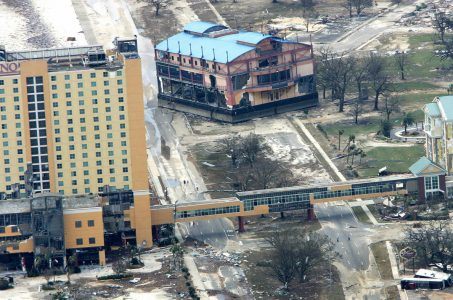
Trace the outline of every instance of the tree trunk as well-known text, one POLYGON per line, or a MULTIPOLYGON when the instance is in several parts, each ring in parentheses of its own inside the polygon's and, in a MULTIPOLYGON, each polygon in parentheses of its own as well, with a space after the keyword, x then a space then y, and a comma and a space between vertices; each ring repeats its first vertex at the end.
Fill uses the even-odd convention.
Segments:
POLYGON ((379 98, 379 93, 376 93, 375 96, 374 106, 374 110, 379 110, 378 104, 379 98))
POLYGON ((327 98, 326 97, 326 89, 327 88, 323 87, 323 99, 327 98))
POLYGON ((339 112, 343 112, 344 110, 344 96, 342 96, 340 97, 339 106, 339 112))
POLYGON ((339 152, 341 148, 341 136, 342 135, 338 134, 338 148, 339 152))
POLYGON ((355 123, 357 126, 358 122, 358 112, 355 112, 355 123))
POLYGON ((405 80, 404 71, 402 68, 401 73, 401 80, 405 80))

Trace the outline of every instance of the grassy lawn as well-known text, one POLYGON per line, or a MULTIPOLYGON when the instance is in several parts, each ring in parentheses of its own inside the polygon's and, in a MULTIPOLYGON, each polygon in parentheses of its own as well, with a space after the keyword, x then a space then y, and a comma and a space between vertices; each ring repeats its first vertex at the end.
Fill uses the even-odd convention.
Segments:
POLYGON ((411 81, 406 81, 404 82, 392 83, 391 88, 396 92, 401 92, 413 90, 419 90, 438 89, 439 87, 440 86, 430 83, 431 82, 411 81))
POLYGON ((352 208, 352 210, 359 221, 364 223, 371 224, 372 224, 368 216, 365 212, 361 206, 355 206, 350 208, 352 208))
POLYGON ((385 280, 389 280, 393 279, 389 257, 386 245, 385 246, 385 241, 381 241, 381 242, 374 243, 370 245, 370 247, 372 251, 382 279, 385 280))
POLYGON ((424 145, 419 144, 409 147, 376 147, 366 152, 367 155, 366 160, 366 167, 360 169, 359 174, 363 177, 376 177, 380 168, 387 166, 388 171, 398 173, 407 173, 410 166, 422 156, 425 154, 424 145))
POLYGON ((435 93, 437 94, 423 93, 415 93, 413 94, 402 94, 398 96, 399 97, 401 106, 404 107, 410 106, 411 107, 417 107, 421 109, 425 104, 432 102, 433 99, 438 96, 446 95, 447 94, 443 94, 435 93))

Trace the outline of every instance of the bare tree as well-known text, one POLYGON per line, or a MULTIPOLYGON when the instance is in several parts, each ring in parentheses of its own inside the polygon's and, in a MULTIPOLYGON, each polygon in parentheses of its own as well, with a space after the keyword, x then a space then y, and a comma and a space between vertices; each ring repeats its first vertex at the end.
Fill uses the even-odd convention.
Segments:
POLYGON ((371 53, 370 54, 367 59, 368 61, 368 76, 371 88, 374 93, 374 110, 379 110, 379 97, 390 90, 390 86, 391 80, 389 75, 387 74, 385 61, 379 54, 371 53))
POLYGON ((360 97, 356 97, 358 98, 353 99, 352 104, 352 109, 351 111, 354 118, 355 125, 356 124, 358 124, 358 118, 359 116, 362 112, 363 102, 361 98, 360 97))
POLYGON ((333 245, 325 235, 321 235, 315 232, 310 232, 305 228, 299 231, 286 230, 276 231, 265 240, 272 246, 271 255, 271 260, 270 265, 272 272, 277 278, 281 282, 288 288, 293 279, 297 276, 301 282, 306 281, 314 268, 329 261, 333 257, 338 255, 333 250, 333 245))
POLYGON ((345 0, 342 5, 346 10, 347 8, 348 14, 349 12, 349 17, 352 18, 353 16, 353 8, 354 8, 353 4, 353 0, 345 0))
POLYGON ((392 97, 387 95, 387 96, 384 97, 384 110, 383 112, 385 113, 386 119, 388 122, 390 119, 390 115, 395 112, 398 112, 400 109, 400 102, 399 98, 395 97, 392 97))
POLYGON ((396 51, 394 57, 396 64, 401 76, 400 75, 401 80, 405 80, 405 73, 406 67, 409 63, 409 56, 407 52, 405 51, 396 51))
POLYGON ((262 159, 257 160, 253 167, 252 177, 254 186, 259 189, 266 189, 271 188, 282 187, 292 185, 296 183, 290 170, 277 161, 268 159, 262 159))
POLYGON ((330 62, 329 61, 333 55, 332 54, 332 50, 329 48, 321 48, 319 51, 320 55, 318 56, 317 57, 317 62, 315 66, 316 66, 317 79, 316 81, 318 85, 322 90, 323 99, 327 98, 326 97, 326 91, 327 89, 331 89, 331 74, 329 71, 330 62))
POLYGON ((453 231, 451 228, 448 220, 441 220, 439 221, 431 221, 427 224, 425 224, 420 228, 407 227, 406 232, 406 237, 404 241, 408 246, 417 251, 417 257, 421 263, 428 267, 439 264, 442 267, 443 271, 447 271, 447 266, 453 263, 453 231))
POLYGON ((352 0, 352 3, 356 11, 357 16, 360 16, 361 14, 366 8, 371 7, 372 7, 373 3, 373 0, 352 0))
POLYGON ((224 151, 230 155, 232 166, 237 166, 241 153, 241 146, 240 139, 237 135, 230 137, 222 140, 222 147, 224 151))
POLYGON ((437 11, 434 15, 434 17, 432 21, 434 27, 438 33, 442 44, 445 40, 445 35, 446 31, 450 28, 450 23, 451 21, 444 11, 437 11))
POLYGON ((311 10, 304 10, 302 16, 304 20, 304 24, 306 29, 306 32, 309 32, 309 27, 318 16, 318 13, 313 9, 309 9, 311 10))
POLYGON ((364 89, 364 83, 367 81, 368 77, 368 62, 370 62, 366 59, 360 58, 359 60, 358 58, 354 68, 353 78, 356 84, 357 91, 358 97, 361 100, 367 100, 364 98, 368 98, 367 93, 365 96, 364 89))
POLYGON ((354 77, 354 71, 356 60, 354 56, 350 55, 347 56, 344 52, 338 56, 330 58, 330 66, 329 70, 331 73, 331 80, 332 89, 336 97, 339 101, 339 112, 343 112, 344 110, 345 95, 354 77))
POLYGON ((264 149, 262 142, 262 138, 254 133, 250 133, 247 137, 241 139, 240 144, 241 142, 241 152, 244 159, 247 162, 252 166, 256 160, 257 158, 264 149))
POLYGON ((148 2, 154 7, 155 11, 155 15, 156 17, 159 16, 159 13, 161 9, 167 7, 171 2, 171 0, 144 0, 148 2))

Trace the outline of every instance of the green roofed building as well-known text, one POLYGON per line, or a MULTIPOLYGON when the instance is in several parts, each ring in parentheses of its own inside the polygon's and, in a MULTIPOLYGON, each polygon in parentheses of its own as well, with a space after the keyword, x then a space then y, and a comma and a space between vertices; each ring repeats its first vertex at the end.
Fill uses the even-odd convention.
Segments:
POLYGON ((439 96, 434 99, 432 103, 427 104, 424 106, 425 120, 424 130, 426 134, 426 156, 432 161, 446 170, 449 174, 453 174, 453 96, 439 96))

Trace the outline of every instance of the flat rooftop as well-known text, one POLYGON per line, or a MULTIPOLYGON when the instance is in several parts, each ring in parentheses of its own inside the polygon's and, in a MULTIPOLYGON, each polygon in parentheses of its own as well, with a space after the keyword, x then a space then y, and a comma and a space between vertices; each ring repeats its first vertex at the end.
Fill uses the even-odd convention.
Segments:
POLYGON ((239 192, 236 194, 239 196, 245 196, 265 194, 275 193, 290 192, 299 192, 304 190, 315 189, 320 189, 322 188, 339 186, 354 185, 370 183, 376 183, 402 180, 415 179, 416 177, 411 174, 403 174, 399 175, 394 175, 363 179, 353 180, 342 182, 337 182, 314 184, 310 185, 287 187, 270 189, 239 192))

